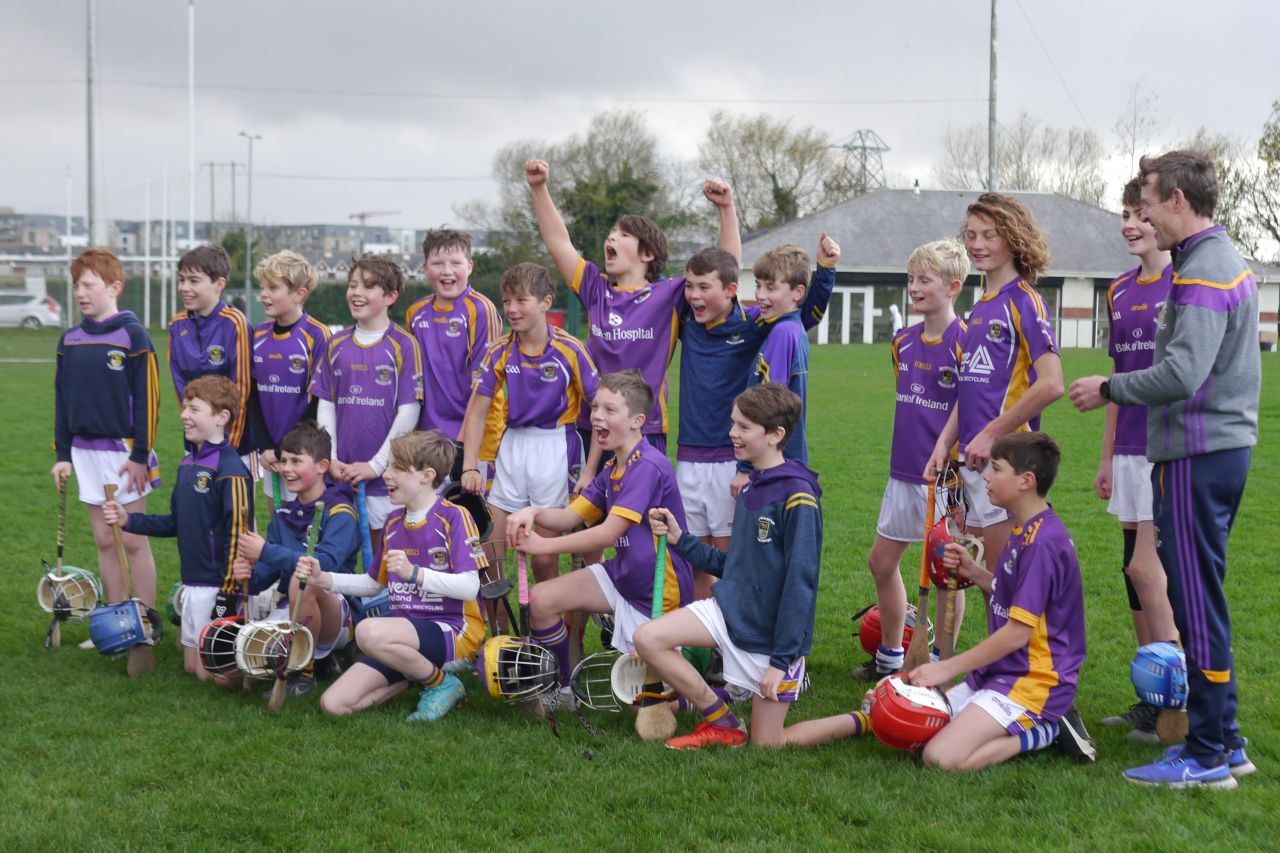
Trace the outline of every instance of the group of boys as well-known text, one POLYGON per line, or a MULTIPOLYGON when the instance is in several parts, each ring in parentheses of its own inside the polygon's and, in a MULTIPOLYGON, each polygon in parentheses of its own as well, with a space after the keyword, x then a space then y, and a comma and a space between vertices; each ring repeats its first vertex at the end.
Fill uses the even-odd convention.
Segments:
MULTIPOLYGON (((85 252, 73 272, 84 323, 59 344, 57 479, 64 482, 73 462, 100 549, 112 523, 132 534, 178 536, 185 596, 182 637, 188 669, 205 678, 196 646, 205 623, 235 611, 235 595, 276 585, 283 600, 302 595, 301 620, 317 636, 317 659, 355 639, 364 655, 325 692, 320 706, 339 715, 385 701, 415 683, 423 688, 413 719, 438 720, 466 694, 449 664, 472 656, 483 639, 478 575, 506 544, 534 557, 531 637, 555 653, 568 692, 572 611, 610 613, 614 649, 639 653, 704 721, 671 748, 744 743, 747 737, 729 702, 753 694, 752 738, 757 744, 814 743, 867 731, 863 710, 784 727, 812 642, 822 530, 818 476, 806 466, 807 329, 823 319, 840 246, 822 234, 815 268, 796 245, 768 251, 754 263, 757 305, 743 306, 736 295, 741 246, 731 189, 715 179, 702 188, 720 217, 720 246, 695 253, 679 277, 666 278, 666 236, 643 216, 622 216, 604 241, 604 271, 579 255, 550 195, 545 161, 525 164, 540 233, 554 265, 585 309, 590 331, 585 344, 548 321, 556 287, 549 269, 520 263, 501 276, 506 335, 494 305, 470 286, 470 237, 459 231, 430 231, 423 247, 433 294, 409 307, 403 328, 389 314, 404 286, 401 271, 391 260, 369 256, 353 263, 346 293, 354 325, 334 335, 303 310, 315 271, 290 251, 268 257, 256 270, 267 320, 250 333, 243 315, 219 299, 230 268, 221 248, 201 246, 179 263, 183 310, 170 323, 170 362, 188 448, 167 515, 145 515, 158 403, 155 355, 135 317, 115 309, 124 273, 104 249, 85 252), (485 553, 474 518, 440 494, 449 483, 488 502, 494 545, 485 553), (683 341, 676 468, 667 460, 668 367, 683 341), (725 689, 712 689, 680 648, 717 648, 725 689), (274 512, 266 540, 253 532, 252 470, 263 478, 274 512), (390 609, 353 627, 352 599, 386 590, 390 609), (661 606, 653 604, 659 537, 668 537, 661 606), (558 554, 585 555, 586 570, 558 574, 558 554), (354 558, 366 536, 377 555, 358 575, 354 558), (121 477, 122 498, 104 505, 98 487, 121 477), (307 527, 320 523, 320 547, 304 556, 307 527), (102 403, 89 415, 80 392, 102 403)), ((909 680, 928 687, 970 673, 950 694, 957 716, 923 753, 927 762, 954 769, 975 769, 1064 739, 1089 759, 1093 749, 1072 706, 1084 647, 1083 597, 1071 537, 1046 501, 1061 454, 1037 428, 1042 409, 1063 394, 1062 372, 1045 304, 1033 286, 1049 257, 1029 210, 1010 197, 987 193, 968 210, 963 239, 923 245, 908 261, 908 297, 923 321, 895 335, 892 352, 898 395, 890 476, 870 560, 882 614, 882 644, 863 674, 880 678, 901 669, 906 601, 898 564, 908 542, 919 540, 924 491, 959 450, 970 526, 987 544, 985 566, 949 545, 945 564, 977 584, 987 600, 989 638, 958 656, 917 667, 909 680), (988 286, 965 324, 953 310, 972 260, 988 286)), ((1249 380, 1187 383, 1179 368, 1191 348, 1169 305, 1183 293, 1197 333, 1244 336, 1253 278, 1231 273, 1225 238, 1160 224, 1210 218, 1213 204, 1187 192, 1186 168, 1162 158, 1145 165, 1138 202, 1126 190, 1126 222, 1153 222, 1161 248, 1177 246, 1166 309, 1143 318, 1156 342, 1154 367, 1121 361, 1109 384, 1072 386, 1073 402, 1180 406, 1186 427, 1149 422, 1164 451, 1133 437, 1135 415, 1112 409, 1097 491, 1140 507, 1140 464, 1122 478, 1110 457, 1145 453, 1155 460, 1169 524, 1195 524, 1162 490, 1184 488, 1206 454, 1232 451, 1232 494, 1212 498, 1234 514, 1256 428, 1256 382, 1249 423, 1249 380), (1220 430, 1205 428, 1219 397, 1247 412, 1220 430), (1183 254, 1213 268, 1203 280, 1178 275, 1183 254), (1165 221, 1155 211, 1171 199, 1185 201, 1165 221)), ((1192 733, 1186 749, 1152 766, 1243 768, 1219 552, 1181 554, 1160 542, 1163 567, 1181 566, 1171 611, 1160 605, 1163 571, 1150 558, 1150 515, 1120 510, 1127 534, 1125 559, 1139 639, 1192 639, 1192 733), (1213 617, 1188 620, 1186 600, 1208 590, 1213 617)), ((154 596, 154 567, 143 539, 126 536, 144 597, 154 596)), ((1131 240, 1144 263, 1132 286, 1147 286, 1159 259, 1131 240)), ((1127 304, 1122 278, 1112 289, 1113 312, 1127 304)), ((299 693, 314 684, 308 671, 290 685, 299 693)), ((105 549, 102 564, 110 598, 115 592, 105 549)))

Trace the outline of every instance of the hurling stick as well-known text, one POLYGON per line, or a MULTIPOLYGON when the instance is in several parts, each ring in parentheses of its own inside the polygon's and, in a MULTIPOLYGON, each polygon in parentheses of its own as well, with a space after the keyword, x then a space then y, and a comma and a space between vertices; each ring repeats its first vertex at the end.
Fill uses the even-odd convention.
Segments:
POLYGON ((920 571, 918 601, 916 609, 916 627, 910 647, 906 650, 901 671, 908 674, 917 667, 929 661, 928 612, 931 582, 928 570, 929 562, 929 534, 933 525, 935 511, 936 487, 931 484, 928 488, 920 571))
MULTIPOLYGON (((569 671, 573 671, 584 656, 583 644, 586 624, 588 618, 586 610, 573 610, 566 615, 566 628, 568 632, 569 646, 569 671)), ((585 568, 585 562, 581 554, 570 554, 571 572, 585 568)))
MULTIPOLYGON (((123 541, 120 525, 111 525, 114 546, 124 586, 126 600, 131 601, 134 597, 131 573, 123 541)), ((152 647, 141 643, 130 648, 126 672, 131 677, 141 672, 154 670, 156 664, 152 647)), ((117 489, 115 484, 109 483, 104 486, 105 497, 109 501, 114 501, 117 489)))
MULTIPOLYGON (((298 585, 298 595, 290 598, 290 628, 284 646, 284 660, 277 670, 276 677, 267 708, 274 713, 281 710, 287 697, 286 674, 292 650, 292 642, 297 626, 297 613, 307 585, 300 577, 298 585)), ((315 502, 313 519, 308 529, 307 547, 306 556, 313 556, 321 525, 324 519, 325 503, 322 499, 315 502)))
POLYGON ((373 563, 373 552, 371 540, 371 532, 369 524, 366 488, 366 482, 362 481, 357 486, 357 509, 360 532, 361 558, 361 567, 367 574, 373 563))
MULTIPOLYGON (((56 566, 55 570, 58 575, 62 574, 65 541, 66 485, 64 481, 59 481, 58 513, 56 535, 56 566)), ((62 620, 58 615, 55 601, 55 612, 45 642, 45 648, 60 647, 61 641, 61 634, 60 629, 62 620)))
MULTIPOLYGON (((675 734, 677 722, 664 694, 664 684, 658 673, 651 666, 646 665, 645 682, 635 722, 636 734, 644 741, 666 740, 675 734)), ((663 615, 663 596, 666 568, 667 538, 664 534, 657 537, 657 550, 655 564, 651 619, 656 620, 663 615)))
MULTIPOLYGON (((251 579, 246 579, 243 585, 243 625, 247 627, 251 620, 251 579)), ((256 519, 248 513, 247 508, 241 515, 240 529, 246 529, 256 531, 256 519)), ((252 687, 251 680, 247 677, 243 677, 241 681, 243 693, 250 694, 252 687)))

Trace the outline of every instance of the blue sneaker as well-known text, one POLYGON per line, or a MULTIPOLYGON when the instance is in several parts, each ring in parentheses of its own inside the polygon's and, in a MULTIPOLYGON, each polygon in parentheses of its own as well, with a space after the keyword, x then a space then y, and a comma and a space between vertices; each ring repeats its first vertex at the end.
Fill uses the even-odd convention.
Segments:
POLYGON ((1134 784, 1150 786, 1164 786, 1174 788, 1203 787, 1229 789, 1235 788, 1237 784, 1226 763, 1208 769, 1190 756, 1184 756, 1181 747, 1171 747, 1162 757, 1152 764, 1126 770, 1123 775, 1126 780, 1134 784))
POLYGON ((417 710, 406 718, 405 722, 417 722, 421 721, 434 722, 446 715, 452 708, 466 697, 465 689, 457 677, 446 673, 441 683, 435 687, 424 689, 420 697, 417 710))
POLYGON ((1241 738, 1240 744, 1229 753, 1228 766, 1230 775, 1237 779, 1244 777, 1256 771, 1256 766, 1250 761, 1245 752, 1248 742, 1246 738, 1241 738))

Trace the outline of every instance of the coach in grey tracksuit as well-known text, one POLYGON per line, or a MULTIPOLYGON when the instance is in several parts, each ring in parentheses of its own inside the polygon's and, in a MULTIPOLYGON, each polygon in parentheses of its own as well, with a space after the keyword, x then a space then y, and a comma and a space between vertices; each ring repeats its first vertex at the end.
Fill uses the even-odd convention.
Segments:
MULTIPOLYGON (((1258 332, 1258 294, 1254 276, 1222 227, 1211 224, 1219 186, 1210 160, 1193 152, 1176 151, 1141 161, 1143 215, 1155 228, 1158 247, 1173 250, 1172 288, 1158 315, 1154 364, 1149 369, 1076 381, 1070 399, 1082 410, 1110 402, 1149 406, 1147 456, 1153 463, 1154 516, 1160 557, 1167 574, 1170 600, 1187 657, 1189 730, 1184 752, 1227 788, 1236 784, 1220 766, 1228 763, 1233 778, 1247 760, 1236 721, 1237 695, 1231 648, 1230 612, 1223 590, 1228 536, 1243 493, 1257 432, 1261 366, 1258 332)), ((1125 774, 1134 782, 1149 768, 1136 768, 1125 774)))

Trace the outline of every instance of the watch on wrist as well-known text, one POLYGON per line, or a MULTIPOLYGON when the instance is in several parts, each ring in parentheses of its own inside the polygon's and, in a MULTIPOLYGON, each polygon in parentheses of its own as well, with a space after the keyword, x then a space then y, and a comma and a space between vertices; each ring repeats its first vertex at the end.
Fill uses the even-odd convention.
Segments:
POLYGON ((1112 401, 1110 385, 1109 380, 1104 380, 1099 387, 1099 393, 1104 400, 1110 402, 1112 401))

